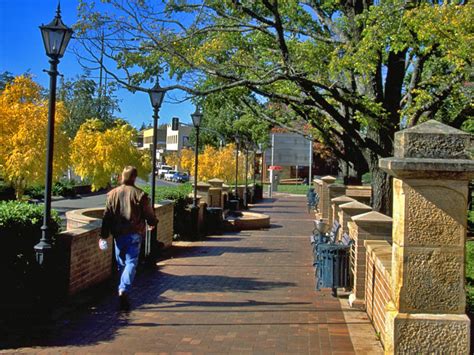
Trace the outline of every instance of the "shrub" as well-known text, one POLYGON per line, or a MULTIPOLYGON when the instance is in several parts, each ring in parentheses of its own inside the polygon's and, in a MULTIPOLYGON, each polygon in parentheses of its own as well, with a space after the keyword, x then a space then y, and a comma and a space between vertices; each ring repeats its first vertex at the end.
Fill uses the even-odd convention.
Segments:
MULTIPOLYGON (((188 213, 187 206, 190 201, 188 196, 192 191, 193 187, 190 183, 186 183, 175 186, 158 186, 155 190, 155 201, 168 200, 172 200, 174 203, 174 221, 173 225, 174 233, 178 234, 182 236, 186 236, 190 233, 189 230, 190 224, 186 222, 189 218, 188 213)), ((142 188, 149 194, 151 190, 149 186, 142 188)))
POLYGON ((74 197, 76 196, 76 192, 75 188, 76 184, 74 180, 60 180, 53 185, 52 191, 53 195, 57 196, 70 197, 74 197))
POLYGON ((40 185, 33 185, 26 188, 24 194, 33 199, 42 199, 44 196, 44 186, 40 185))
POLYGON ((466 275, 467 305, 467 311, 472 314, 474 313, 474 241, 470 241, 466 243, 466 275))
MULTIPOLYGON (((32 296, 35 292, 35 282, 37 270, 34 247, 39 241, 41 237, 41 232, 40 228, 43 220, 43 205, 36 205, 15 201, 9 201, 7 202, 0 202, 0 240, 2 244, 0 251, 0 266, 4 276, 2 288, 0 295, 1 299, 13 300, 18 301, 32 296)), ((59 230, 60 223, 60 219, 56 211, 53 210, 50 227, 54 243, 54 237, 59 230)))
POLYGON ((15 192, 14 188, 8 185, 6 185, 2 182, 1 184, 0 182, 0 201, 10 200, 14 200, 15 198, 15 192))

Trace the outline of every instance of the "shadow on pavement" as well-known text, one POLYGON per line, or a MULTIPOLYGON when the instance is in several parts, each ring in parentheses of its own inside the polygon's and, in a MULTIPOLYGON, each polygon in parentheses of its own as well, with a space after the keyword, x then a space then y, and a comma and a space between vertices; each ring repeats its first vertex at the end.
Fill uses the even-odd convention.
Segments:
MULTIPOLYGON (((70 302, 69 307, 63 307, 62 313, 50 322, 31 322, 23 320, 7 328, 5 334, 0 334, 0 349, 8 349, 38 346, 81 346, 92 345, 113 340, 122 327, 131 326, 130 321, 134 314, 123 313, 118 310, 118 300, 115 294, 115 288, 116 282, 111 282, 91 291, 86 302, 70 302)), ((217 275, 178 275, 166 273, 157 268, 152 270, 142 270, 137 276, 134 287, 130 295, 132 310, 137 312, 144 311, 158 312, 166 308, 203 307, 280 306, 302 304, 289 302, 281 303, 249 301, 243 302, 229 302, 171 301, 161 295, 168 291, 178 292, 180 294, 214 292, 225 293, 238 292, 242 293, 267 290, 278 288, 295 286, 290 282, 282 282, 262 281, 252 277, 237 277, 217 275)), ((207 246, 201 247, 173 248, 173 258, 188 257, 213 256, 228 253, 275 253, 280 251, 261 248, 229 247, 217 247, 207 246)), ((227 238, 212 238, 215 239, 229 239, 227 238)))

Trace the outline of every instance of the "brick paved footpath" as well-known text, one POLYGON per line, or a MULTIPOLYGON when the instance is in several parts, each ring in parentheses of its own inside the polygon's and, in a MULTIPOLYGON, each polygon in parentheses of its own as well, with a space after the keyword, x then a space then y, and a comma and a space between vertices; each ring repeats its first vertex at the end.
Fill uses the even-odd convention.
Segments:
POLYGON ((131 296, 133 310, 128 314, 119 314, 115 297, 110 296, 98 304, 60 321, 50 335, 35 343, 38 346, 7 351, 48 354, 53 353, 104 353, 241 354, 320 354, 383 353, 365 313, 346 307, 347 300, 333 298, 329 290, 315 291, 311 249, 309 239, 313 224, 310 216, 306 211, 305 198, 280 194, 275 200, 267 200, 251 209, 271 215, 272 228, 264 231, 249 231, 210 237, 203 242, 178 243, 174 257, 161 262, 157 271, 139 274, 131 296))

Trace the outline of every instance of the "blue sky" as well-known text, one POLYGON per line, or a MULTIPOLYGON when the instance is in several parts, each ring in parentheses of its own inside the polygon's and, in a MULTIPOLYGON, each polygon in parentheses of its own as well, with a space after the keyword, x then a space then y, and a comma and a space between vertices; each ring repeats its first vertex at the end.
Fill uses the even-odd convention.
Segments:
MULTIPOLYGON (((42 71, 50 66, 45 52, 38 26, 49 23, 54 18, 57 0, 0 0, 0 72, 9 71, 15 75, 19 75, 29 71, 37 82, 47 88, 49 81, 48 75, 42 71)), ((147 94, 138 92, 133 94, 122 88, 117 94, 120 101, 121 112, 117 115, 127 120, 134 126, 140 126, 142 122, 152 123, 152 108, 147 94)), ((190 115, 194 110, 193 104, 186 102, 178 105, 165 100, 160 111, 160 123, 169 123, 172 117, 177 116, 184 122, 191 122, 190 115)), ((71 79, 83 73, 77 60, 72 52, 67 52, 59 64, 59 70, 66 78, 71 79)), ((66 25, 71 26, 77 21, 77 0, 61 0, 62 19, 66 25)), ((174 96, 180 96, 175 91, 174 96)))

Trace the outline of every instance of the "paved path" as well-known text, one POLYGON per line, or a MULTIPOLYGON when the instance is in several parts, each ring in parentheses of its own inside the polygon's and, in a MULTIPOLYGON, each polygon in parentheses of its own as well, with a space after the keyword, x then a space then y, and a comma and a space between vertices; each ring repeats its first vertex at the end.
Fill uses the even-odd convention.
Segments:
POLYGON ((51 334, 35 341, 39 347, 16 349, 23 352, 59 353, 162 353, 185 354, 320 354, 382 353, 374 331, 363 312, 347 309, 345 301, 332 297, 329 290, 315 291, 309 236, 313 224, 307 213, 304 198, 283 195, 274 201, 267 200, 251 210, 271 214, 272 228, 264 231, 250 231, 211 237, 205 241, 192 243, 177 243, 174 257, 160 262, 158 270, 139 275, 131 297, 133 309, 129 314, 118 314, 116 300, 110 296, 98 304, 61 321, 51 334))

